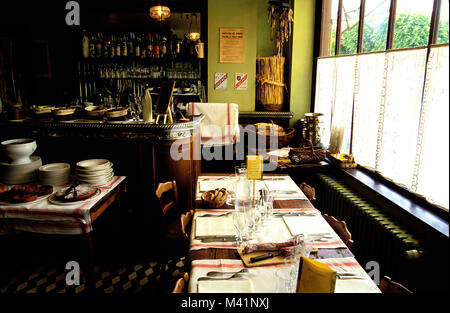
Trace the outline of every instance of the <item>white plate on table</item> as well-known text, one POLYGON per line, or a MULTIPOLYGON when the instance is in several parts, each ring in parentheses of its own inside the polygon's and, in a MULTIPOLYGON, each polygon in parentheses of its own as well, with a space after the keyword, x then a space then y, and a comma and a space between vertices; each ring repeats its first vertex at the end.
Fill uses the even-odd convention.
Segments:
POLYGON ((49 198, 48 196, 48 201, 53 204, 64 206, 70 206, 83 203, 87 201, 91 200, 97 197, 101 194, 101 190, 99 189, 97 189, 95 194, 89 198, 83 200, 75 201, 62 201, 55 198, 56 193, 53 193, 49 198))

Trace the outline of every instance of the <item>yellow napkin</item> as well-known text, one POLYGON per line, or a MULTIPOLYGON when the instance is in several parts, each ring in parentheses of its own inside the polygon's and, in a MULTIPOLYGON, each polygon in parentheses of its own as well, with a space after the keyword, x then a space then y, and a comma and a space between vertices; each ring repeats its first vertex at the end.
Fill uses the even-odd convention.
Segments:
POLYGON ((334 293, 336 281, 336 272, 329 267, 319 262, 302 256, 300 261, 299 278, 297 285, 297 293, 334 293))

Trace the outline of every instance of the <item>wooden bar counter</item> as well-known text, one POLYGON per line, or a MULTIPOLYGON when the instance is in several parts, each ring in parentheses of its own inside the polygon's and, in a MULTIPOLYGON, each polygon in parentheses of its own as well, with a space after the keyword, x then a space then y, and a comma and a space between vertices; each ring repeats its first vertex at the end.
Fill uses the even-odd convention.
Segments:
MULTIPOLYGON (((189 122, 169 124, 156 124, 137 122, 110 122, 86 120, 81 119, 64 122, 56 122, 51 119, 47 120, 25 120, 20 122, 0 121, 0 141, 16 138, 34 138, 37 143, 37 149, 34 154, 41 157, 43 164, 58 162, 71 163, 73 173, 76 162, 81 160, 99 158, 110 160, 113 164, 114 174, 128 177, 126 198, 128 198, 129 209, 138 219, 145 218, 152 220, 151 224, 158 223, 160 211, 153 203, 155 190, 158 183, 171 180, 176 180, 179 192, 180 207, 182 211, 191 209, 194 201, 194 186, 201 169, 200 130, 201 116, 189 122), (179 156, 183 152, 183 158, 177 160, 171 157, 171 149, 176 143, 179 156)), ((6 160, 2 154, 2 161, 6 160)))

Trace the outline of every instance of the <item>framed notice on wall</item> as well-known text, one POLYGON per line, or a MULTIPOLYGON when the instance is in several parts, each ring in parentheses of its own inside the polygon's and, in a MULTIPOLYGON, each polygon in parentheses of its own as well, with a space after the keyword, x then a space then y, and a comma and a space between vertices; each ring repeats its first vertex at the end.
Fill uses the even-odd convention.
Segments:
POLYGON ((219 63, 245 63, 245 28, 219 28, 219 37, 220 41, 219 46, 219 63))

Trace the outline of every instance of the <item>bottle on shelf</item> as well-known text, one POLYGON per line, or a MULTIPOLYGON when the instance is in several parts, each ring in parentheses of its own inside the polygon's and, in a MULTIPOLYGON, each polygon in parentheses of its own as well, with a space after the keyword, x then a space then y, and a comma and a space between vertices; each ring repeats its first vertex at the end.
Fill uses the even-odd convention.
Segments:
POLYGON ((142 34, 141 39, 141 45, 140 54, 142 59, 146 58, 147 56, 148 49, 148 45, 147 41, 144 34, 143 36, 142 34))
POLYGON ((127 47, 127 51, 129 56, 131 57, 133 56, 135 51, 134 48, 134 33, 132 32, 131 31, 128 38, 127 47))
POLYGON ((113 34, 111 37, 111 42, 109 48, 109 57, 114 58, 115 56, 116 48, 116 44, 115 37, 113 34))
POLYGON ((161 58, 166 58, 167 56, 167 39, 166 35, 163 35, 161 43, 161 54, 160 52, 161 58))
POLYGON ((136 40, 134 44, 134 51, 135 51, 134 53, 135 57, 140 58, 141 54, 141 38, 140 36, 136 36, 136 40))
POLYGON ((154 56, 154 42, 153 37, 151 33, 148 34, 147 49, 147 57, 149 58, 153 58, 154 56))
POLYGON ((109 57, 111 41, 110 42, 110 37, 105 35, 104 37, 103 46, 103 50, 102 55, 104 58, 108 58, 109 57))
POLYGON ((100 58, 102 55, 102 43, 103 39, 101 34, 99 33, 98 32, 95 44, 95 56, 96 58, 100 58))
POLYGON ((89 58, 89 39, 87 35, 85 30, 83 30, 82 43, 82 54, 83 58, 89 58))
POLYGON ((122 47, 121 40, 119 36, 116 37, 115 53, 115 57, 120 58, 122 54, 121 53, 122 47))
POLYGON ((96 40, 94 36, 95 35, 91 35, 89 39, 89 58, 94 58, 95 56, 95 40, 96 40))
POLYGON ((160 57, 160 40, 159 33, 155 33, 154 37, 153 54, 153 58, 159 59, 160 57))
POLYGON ((122 38, 121 43, 121 55, 126 58, 128 55, 128 36, 126 35, 122 35, 121 38, 122 38))

